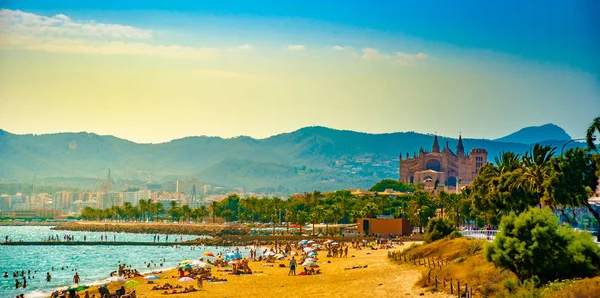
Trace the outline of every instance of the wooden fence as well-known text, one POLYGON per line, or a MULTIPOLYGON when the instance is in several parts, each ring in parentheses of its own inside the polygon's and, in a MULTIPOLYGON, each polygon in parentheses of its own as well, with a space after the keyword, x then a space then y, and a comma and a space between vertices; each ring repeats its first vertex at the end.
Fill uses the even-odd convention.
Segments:
POLYGON ((429 269, 426 281, 426 286, 435 286, 436 290, 449 291, 451 295, 457 295, 457 297, 462 297, 471 298, 473 288, 469 287, 467 283, 461 285, 460 280, 451 278, 449 279, 445 278, 439 279, 435 272, 437 268, 438 272, 444 266, 446 266, 450 263, 446 260, 439 258, 430 257, 426 258, 415 258, 409 255, 403 255, 399 252, 388 252, 388 258, 395 261, 399 261, 417 266, 423 266, 429 269))

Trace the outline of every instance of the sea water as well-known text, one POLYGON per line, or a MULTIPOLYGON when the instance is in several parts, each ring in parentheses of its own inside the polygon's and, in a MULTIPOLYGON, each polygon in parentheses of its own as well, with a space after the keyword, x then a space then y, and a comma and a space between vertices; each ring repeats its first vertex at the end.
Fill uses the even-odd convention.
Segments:
MULTIPOLYGON (((45 246, 0 246, 0 297, 14 297, 18 294, 24 293, 26 297, 47 297, 51 291, 57 288, 63 288, 73 284, 72 280, 76 271, 81 279, 80 284, 92 284, 103 283, 104 279, 108 278, 111 272, 118 269, 118 264, 124 264, 130 265, 142 273, 176 267, 180 261, 187 259, 199 259, 204 251, 209 251, 215 254, 220 252, 225 253, 233 248, 229 247, 189 246, 100 246, 65 246, 61 245, 45 246), (27 289, 15 289, 15 280, 12 276, 13 271, 20 271, 25 270, 25 277, 29 276, 26 271, 31 270, 31 278, 27 280, 27 289), (52 281, 46 283, 46 275, 48 271, 52 277, 52 281), (8 272, 9 278, 3 278, 4 272, 8 272), (148 263, 152 264, 148 269, 148 263)), ((96 232, 51 231, 49 227, 30 226, 24 227, 0 226, 0 235, 4 242, 4 236, 8 235, 14 241, 39 241, 46 238, 50 235, 73 235, 77 241, 83 240, 83 234, 87 235, 88 242, 92 239, 98 242, 104 233, 96 232)), ((117 233, 117 241, 145 242, 152 241, 153 235, 143 234, 117 233)), ((198 238, 197 236, 183 236, 183 240, 198 238)), ((247 250, 239 248, 242 255, 247 256, 247 250)), ((111 241, 113 233, 107 233, 111 241)), ((162 242, 165 235, 161 235, 162 242)), ((22 277, 17 278, 22 282, 22 277)), ((176 235, 170 235, 170 239, 176 235)))

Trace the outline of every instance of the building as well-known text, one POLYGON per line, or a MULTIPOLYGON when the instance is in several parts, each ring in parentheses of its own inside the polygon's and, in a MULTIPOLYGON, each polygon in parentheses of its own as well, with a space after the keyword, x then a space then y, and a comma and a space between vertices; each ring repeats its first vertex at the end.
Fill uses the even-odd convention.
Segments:
POLYGON ((378 218, 361 218, 357 220, 357 230, 359 234, 366 235, 372 235, 376 234, 385 235, 392 234, 396 236, 409 236, 412 232, 412 228, 409 223, 408 219, 378 218))
POLYGON ((480 168, 487 163, 487 151, 482 148, 474 148, 470 150, 470 154, 465 154, 461 135, 459 138, 455 154, 448 146, 448 142, 446 142, 446 147, 440 151, 437 135, 435 136, 431 152, 426 151, 421 148, 420 152, 411 158, 407 152, 404 160, 400 154, 399 181, 406 183, 423 183, 427 186, 432 187, 437 186, 442 188, 446 187, 454 190, 458 184, 463 185, 469 185, 477 175, 480 168))

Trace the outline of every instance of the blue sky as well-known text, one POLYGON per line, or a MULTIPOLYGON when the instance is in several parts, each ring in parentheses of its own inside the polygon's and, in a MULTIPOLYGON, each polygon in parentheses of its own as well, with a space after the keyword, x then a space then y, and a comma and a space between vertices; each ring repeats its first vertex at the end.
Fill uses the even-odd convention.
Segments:
MULTIPOLYGON (((28 31, 24 33, 13 23, 2 28, 12 39, 0 52, 0 66, 0 79, 21 65, 18 73, 25 78, 37 73, 39 90, 60 90, 50 100, 60 107, 68 107, 86 113, 91 111, 76 100, 85 89, 77 90, 61 81, 52 85, 42 82, 42 63, 59 67, 67 79, 87 71, 81 68, 82 61, 116 91, 104 95, 138 103, 130 106, 160 102, 157 94, 168 94, 169 100, 217 111, 228 110, 228 106, 217 103, 227 100, 249 102, 248 111, 265 119, 271 114, 284 114, 252 125, 226 125, 217 118, 208 120, 201 128, 185 129, 189 124, 173 125, 157 138, 139 132, 126 132, 93 120, 62 124, 52 117, 46 119, 46 125, 26 124, 9 112, 38 97, 5 80, 4 111, 0 127, 17 133, 83 130, 116 135, 140 141, 157 142, 183 136, 204 134, 225 136, 246 135, 262 137, 312 124, 372 132, 413 130, 454 135, 462 131, 473 137, 498 137, 524 126, 553 122, 563 127, 573 136, 580 136, 587 123, 600 112, 600 54, 600 5, 597 1, 231 1, 1 1, 0 6, 13 16, 17 10, 41 17, 64 15, 80 24, 101 23, 128 27, 128 33, 88 31, 75 33, 66 31, 51 35, 28 31), (105 69, 109 65, 118 65, 123 61, 134 78, 138 70, 141 84, 157 78, 148 70, 169 74, 163 85, 132 90, 108 79, 124 73, 117 68, 105 69), (191 68, 204 79, 224 86, 207 92, 195 102, 180 98, 191 92, 194 84, 183 86, 179 77, 187 77, 191 68), (387 121, 375 116, 364 117, 362 113, 373 102, 397 111, 398 120, 386 111, 382 115, 387 121), (223 95, 220 90, 228 88, 222 76, 237 79, 259 77, 261 82, 231 82, 244 93, 223 95), (313 102, 320 111, 311 116, 284 111, 313 102), (271 95, 267 95, 269 83, 281 86, 271 95), (497 115, 496 120, 483 116, 483 111, 497 115), (181 61, 180 56, 191 57, 194 61, 181 61)), ((92 83, 86 88, 100 88, 92 83)), ((157 116, 160 111, 147 111, 157 116)), ((115 108, 109 100, 108 109, 115 108)))

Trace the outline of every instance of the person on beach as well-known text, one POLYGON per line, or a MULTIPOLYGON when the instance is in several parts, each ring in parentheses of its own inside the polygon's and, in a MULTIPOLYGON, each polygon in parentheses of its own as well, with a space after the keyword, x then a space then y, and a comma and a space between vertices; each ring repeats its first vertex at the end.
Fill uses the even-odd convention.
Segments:
POLYGON ((203 275, 199 275, 197 278, 197 287, 200 289, 204 288, 203 287, 203 275))
POLYGON ((76 272, 73 278, 74 285, 75 284, 79 284, 80 278, 77 272, 76 272))
POLYGON ((48 273, 50 272, 47 272, 46 281, 49 282, 50 282, 52 278, 50 274, 48 273))
POLYGON ((296 266, 296 261, 294 257, 291 258, 289 266, 290 268, 288 275, 288 276, 292 275, 296 276, 296 270, 295 272, 296 266))

